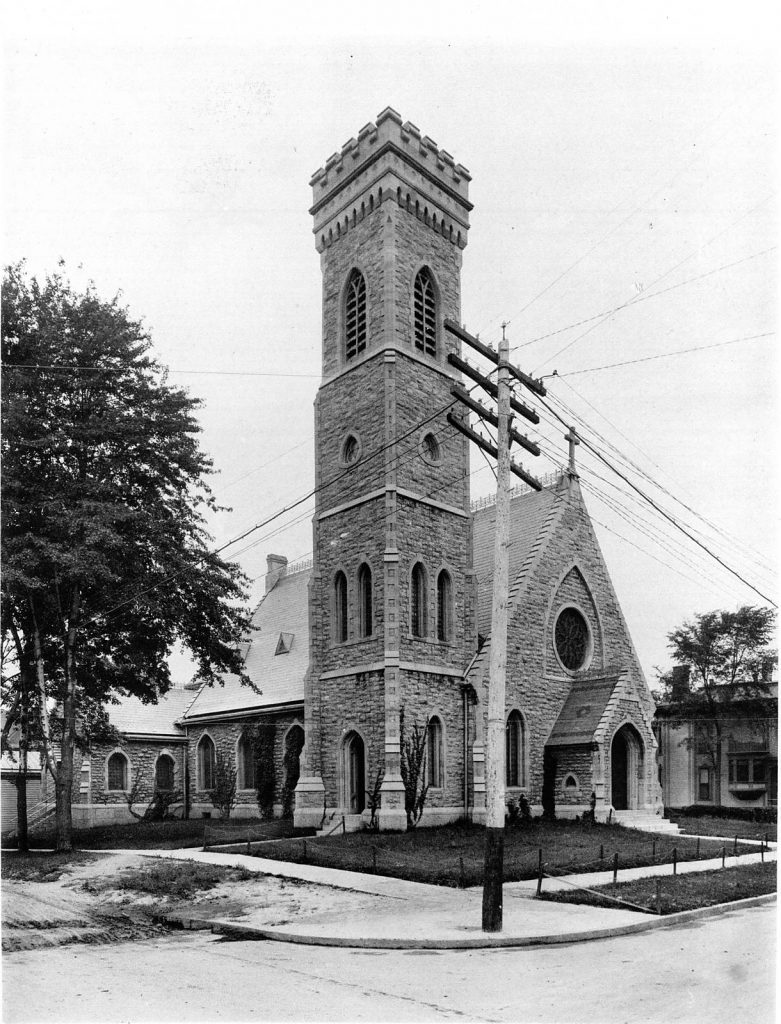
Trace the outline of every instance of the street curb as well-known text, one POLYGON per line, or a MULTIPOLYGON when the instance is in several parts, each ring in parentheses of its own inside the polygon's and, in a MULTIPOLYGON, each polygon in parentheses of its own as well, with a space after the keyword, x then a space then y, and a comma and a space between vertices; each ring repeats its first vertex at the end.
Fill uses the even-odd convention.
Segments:
POLYGON ((777 899, 776 892, 736 901, 659 917, 651 916, 646 920, 631 924, 579 932, 565 932, 553 935, 525 936, 482 935, 478 937, 461 939, 350 938, 285 932, 272 928, 261 928, 225 921, 206 922, 202 919, 186 919, 180 914, 170 920, 185 928, 210 928, 214 934, 245 940, 266 940, 307 945, 359 948, 394 949, 469 949, 546 946, 591 941, 682 925, 692 921, 716 916, 769 903, 777 899))

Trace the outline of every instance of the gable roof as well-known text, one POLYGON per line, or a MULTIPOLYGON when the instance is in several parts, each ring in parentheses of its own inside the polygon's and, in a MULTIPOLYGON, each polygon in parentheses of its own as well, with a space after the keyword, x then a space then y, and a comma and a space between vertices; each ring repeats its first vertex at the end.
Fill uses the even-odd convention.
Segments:
POLYGON ((309 650, 308 586, 312 569, 281 576, 261 601, 252 616, 253 629, 245 659, 245 669, 260 693, 241 683, 239 677, 231 675, 225 677, 224 684, 201 688, 183 718, 184 723, 203 718, 304 702, 304 677, 308 668, 309 650), (281 638, 290 639, 283 644, 280 651, 281 638))
POLYGON ((140 734, 145 735, 176 736, 180 734, 176 724, 193 700, 194 692, 181 689, 171 689, 154 704, 144 703, 136 697, 130 696, 123 698, 119 704, 108 704, 106 708, 111 724, 120 732, 126 735, 140 734))
MULTIPOLYGON (((561 503, 563 477, 557 476, 555 483, 538 491, 515 491, 511 499, 510 512, 509 582, 510 591, 519 584, 549 535, 554 513, 561 503)), ((473 563, 478 585, 478 632, 485 637, 490 636, 491 626, 494 550, 496 527, 496 505, 492 504, 475 510, 473 524, 474 549, 473 563)))
POLYGON ((590 678, 588 676, 574 679, 569 693, 562 709, 546 742, 547 746, 573 745, 590 743, 593 739, 604 713, 618 683, 618 672, 590 678))

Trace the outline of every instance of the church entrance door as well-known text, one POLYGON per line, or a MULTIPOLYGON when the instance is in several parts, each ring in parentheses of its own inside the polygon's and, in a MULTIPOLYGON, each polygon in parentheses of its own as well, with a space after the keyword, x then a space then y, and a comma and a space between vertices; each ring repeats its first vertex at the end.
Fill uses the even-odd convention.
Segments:
POLYGON ((353 814, 360 814, 365 808, 365 755, 363 739, 355 732, 349 734, 345 741, 344 750, 344 769, 345 799, 349 812, 353 814))
POLYGON ((623 810, 628 809, 628 780, 627 776, 628 766, 628 753, 626 740, 619 731, 613 739, 611 755, 611 766, 612 804, 615 810, 623 810))
POLYGON ((615 733, 611 746, 611 802, 616 811, 629 809, 638 806, 640 802, 640 791, 642 786, 643 752, 642 742, 636 730, 630 724, 625 724, 615 733))

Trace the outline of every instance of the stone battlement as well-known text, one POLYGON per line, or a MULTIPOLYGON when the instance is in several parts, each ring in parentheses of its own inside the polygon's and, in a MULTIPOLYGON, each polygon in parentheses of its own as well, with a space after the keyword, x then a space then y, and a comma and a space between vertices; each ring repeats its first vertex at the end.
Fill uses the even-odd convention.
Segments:
POLYGON ((466 200, 471 176, 463 165, 455 163, 454 158, 427 136, 422 136, 420 130, 410 122, 402 122, 401 116, 389 106, 378 115, 376 123, 369 123, 360 130, 357 138, 351 138, 316 171, 310 180, 316 208, 333 191, 342 185, 344 179, 360 171, 363 166, 387 148, 393 149, 412 163, 425 169, 426 173, 438 183, 466 200))

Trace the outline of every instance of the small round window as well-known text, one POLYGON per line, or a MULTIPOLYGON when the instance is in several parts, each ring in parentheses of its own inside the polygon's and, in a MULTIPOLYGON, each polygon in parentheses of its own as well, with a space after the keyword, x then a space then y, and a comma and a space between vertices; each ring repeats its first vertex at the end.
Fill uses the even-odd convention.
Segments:
POLYGON ((345 440, 342 447, 341 457, 343 464, 348 465, 355 463, 359 457, 360 451, 360 443, 355 435, 349 434, 345 440))
POLYGON ((423 437, 421 445, 423 455, 426 461, 433 464, 438 464, 441 460, 441 447, 436 437, 433 433, 429 432, 423 437))
POLYGON ((558 657, 564 667, 571 671, 576 671, 582 668, 588 659, 590 652, 590 635, 588 625, 582 614, 576 608, 568 607, 562 610, 557 619, 555 629, 555 646, 558 657))

